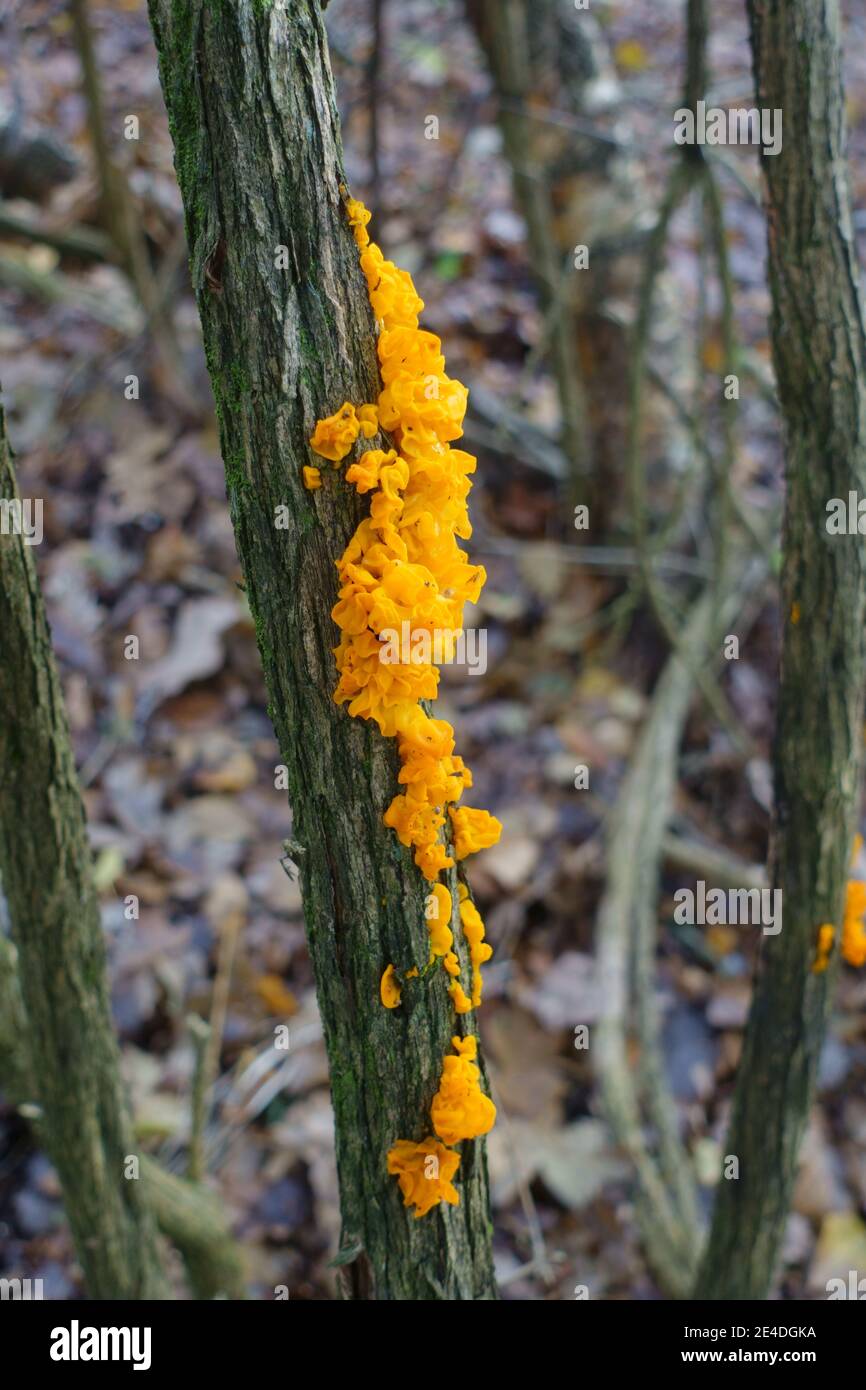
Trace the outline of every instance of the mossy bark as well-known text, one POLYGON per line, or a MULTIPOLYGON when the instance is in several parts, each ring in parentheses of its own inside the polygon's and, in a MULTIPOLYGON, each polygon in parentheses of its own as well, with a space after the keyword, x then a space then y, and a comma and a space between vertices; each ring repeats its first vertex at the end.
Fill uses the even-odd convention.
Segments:
POLYGON ((764 939, 726 1151, 739 1158, 739 1180, 721 1181, 697 1298, 764 1298, 770 1286, 794 1182, 799 1145, 810 1107, 835 972, 812 973, 820 924, 840 922, 856 817, 862 745, 866 555, 862 536, 829 535, 826 528, 828 499, 866 496, 866 349, 845 163, 844 113, 837 6, 801 0, 750 0, 749 9, 759 106, 783 111, 783 151, 763 160, 768 189, 769 251, 774 361, 785 428, 787 489, 782 587, 783 646, 775 754, 775 813, 771 847, 772 883, 784 893, 781 934, 764 939))
POLYGON ((425 882, 381 817, 398 787, 395 746, 333 703, 336 562, 367 506, 306 444, 318 418, 349 402, 375 401, 379 388, 374 326, 355 245, 341 204, 342 157, 322 13, 316 0, 191 4, 149 0, 186 219, 191 267, 217 409, 231 514, 270 697, 269 710, 289 775, 294 847, 303 889, 308 938, 329 1055, 343 1221, 340 1261, 346 1296, 383 1299, 486 1299, 495 1297, 484 1145, 463 1144, 457 1209, 441 1206, 419 1221, 404 1209, 395 1178, 387 1175, 386 1152, 396 1140, 429 1134, 429 1109, 452 1033, 459 1032, 440 970, 405 990, 401 1008, 387 1012, 379 1001, 379 979, 390 961, 401 971, 426 962, 429 944, 424 919, 425 882), (321 491, 305 490, 300 469, 307 463, 324 467, 321 491))
MULTIPOLYGON (((27 1015, 31 1062, 43 1115, 42 1133, 61 1181, 64 1203, 90 1295, 99 1299, 152 1299, 164 1295, 154 1224, 142 1196, 142 1184, 126 1174, 126 1161, 135 1151, 110 1015, 99 908, 93 889, 84 811, 75 771, 61 691, 31 548, 9 528, 0 537, 0 766, 0 875, 19 955, 21 988, 27 1015)), ((15 502, 19 497, 0 408, 0 500, 15 502)))

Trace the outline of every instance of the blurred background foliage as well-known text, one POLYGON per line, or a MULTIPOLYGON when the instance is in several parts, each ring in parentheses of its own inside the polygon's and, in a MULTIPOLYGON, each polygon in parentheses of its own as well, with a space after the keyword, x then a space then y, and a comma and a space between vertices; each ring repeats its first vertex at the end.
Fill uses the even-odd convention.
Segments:
MULTIPOLYGON (((602 1118, 588 1051, 575 1045, 575 1028, 597 1022, 605 989, 594 959, 594 916, 604 885, 603 832, 669 646, 640 585, 627 478, 629 344, 646 248, 674 154, 672 116, 682 86, 683 4, 593 3, 591 15, 541 4, 525 51, 499 45, 486 6, 472 0, 331 0, 326 14, 352 192, 372 206, 374 239, 416 278, 428 327, 443 337, 450 372, 471 387, 466 446, 479 455, 471 549, 490 577, 469 625, 488 629, 488 672, 445 671, 440 706, 475 774, 477 798, 503 819, 503 841, 472 864, 472 880, 494 948, 480 1021, 501 1121, 489 1141, 498 1273, 506 1299, 565 1298, 581 1283, 602 1299, 658 1296, 639 1246, 629 1175, 602 1118), (589 505, 589 529, 574 532, 574 499, 589 505), (577 765, 590 766, 590 788, 575 790, 577 765), (577 245, 589 247, 590 270, 574 268, 577 245)), ((294 1298, 332 1298, 338 1209, 327 1073, 297 886, 279 862, 290 827, 251 622, 242 596, 153 45, 142 0, 11 0, 0 31, 0 355, 3 389, 23 495, 44 498, 45 541, 37 552, 88 811, 125 1070, 143 1143, 179 1172, 189 1144, 196 1047, 187 1016, 210 1019, 217 1076, 203 1144, 206 1164, 247 1254, 254 1297, 285 1283, 294 1298), (292 1046, 274 1053, 274 1027, 286 1022, 292 1046), (139 636, 140 660, 124 659, 124 637, 139 636), (123 913, 129 894, 141 903, 137 922, 123 913)), ((672 894, 714 866, 738 883, 766 858, 778 614, 772 581, 755 587, 739 649, 693 706, 681 755, 660 901, 658 977, 666 1070, 709 1201, 748 1007, 755 934, 736 927, 675 927, 672 894)), ((682 603, 711 565, 715 537, 700 478, 723 453, 723 419, 714 380, 725 361, 723 298, 711 269, 706 205, 691 199, 674 214, 657 290, 640 443, 650 527, 661 570, 682 603)), ((844 973, 785 1243, 782 1289, 793 1297, 823 1296, 826 1279, 866 1265, 866 980, 844 973)), ((764 225, 755 152, 725 148, 716 154, 743 374, 733 478, 774 575, 782 472, 767 331, 764 225)), ((20 1114, 0 1107, 0 1272, 43 1277, 47 1298, 80 1297, 81 1286, 52 1171, 20 1114)), ((749 42, 740 0, 712 6, 708 102, 751 105, 749 42)), ((843 5, 852 186, 858 235, 866 232, 866 15, 843 5)))

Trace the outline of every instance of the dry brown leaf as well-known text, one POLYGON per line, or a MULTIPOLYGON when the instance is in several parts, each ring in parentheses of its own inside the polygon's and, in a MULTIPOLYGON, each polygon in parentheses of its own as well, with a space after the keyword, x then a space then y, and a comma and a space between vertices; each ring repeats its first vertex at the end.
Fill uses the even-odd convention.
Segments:
POLYGON ((161 660, 143 669, 140 690, 156 703, 178 694, 192 682, 211 676, 222 667, 224 659, 223 634, 242 617, 239 606, 234 599, 216 597, 190 599, 182 605, 176 620, 170 648, 161 660))

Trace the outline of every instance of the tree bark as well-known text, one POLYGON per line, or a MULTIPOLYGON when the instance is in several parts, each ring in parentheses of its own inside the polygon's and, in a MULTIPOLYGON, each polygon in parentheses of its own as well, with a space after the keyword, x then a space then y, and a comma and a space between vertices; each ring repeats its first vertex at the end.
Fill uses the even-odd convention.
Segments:
POLYGON ((717 1299, 760 1299, 768 1293, 791 1197, 799 1145, 808 1116, 835 974, 812 972, 820 924, 840 922, 856 816, 862 741, 866 567, 862 537, 829 535, 825 526, 828 499, 866 495, 866 351, 845 164, 844 105, 837 6, 800 0, 750 0, 749 13, 759 107, 784 111, 782 153, 764 159, 769 209, 769 263, 774 361, 785 428, 787 489, 782 586, 783 644, 775 752, 775 808, 771 847, 771 879, 783 895, 783 928, 777 937, 765 937, 739 1072, 727 1152, 739 1158, 739 1179, 720 1183, 708 1247, 694 1296, 717 1299))
MULTIPOLYGON (((154 1226, 137 1181, 125 1177, 125 1163, 136 1150, 120 1077, 118 1052, 111 1022, 99 909, 91 881, 91 858, 59 681, 30 545, 7 524, 0 538, 0 666, 0 874, 20 958, 20 976, 47 1147, 60 1178, 66 1210, 90 1295, 99 1299, 149 1299, 163 1296, 164 1288, 154 1226)), ((0 407, 0 501, 13 504, 19 497, 0 407)))
POLYGON ((317 419, 349 402, 374 402, 380 389, 372 314, 339 190, 345 178, 323 20, 318 0, 239 0, 234 5, 149 1, 185 211, 192 273, 219 422, 231 514, 270 697, 269 710, 289 776, 294 855, 300 868, 309 943, 330 1062, 342 1211, 341 1267, 345 1294, 359 1298, 445 1300, 495 1298, 484 1145, 464 1143, 458 1179, 461 1203, 415 1220, 402 1204, 396 1180, 387 1174, 386 1152, 398 1138, 420 1139, 429 1132, 429 1110, 451 1034, 461 1031, 438 975, 428 978, 414 1002, 390 1012, 379 1001, 379 979, 390 961, 402 972, 427 960, 429 939, 424 920, 425 881, 381 818, 398 786, 394 744, 334 704, 336 631, 329 614, 336 597, 336 564, 364 511, 364 503, 329 469, 315 494, 303 488, 301 466, 322 463, 307 447, 317 419), (275 527, 276 508, 287 507, 287 529, 275 527), (279 247, 287 248, 288 269, 277 269, 279 247))

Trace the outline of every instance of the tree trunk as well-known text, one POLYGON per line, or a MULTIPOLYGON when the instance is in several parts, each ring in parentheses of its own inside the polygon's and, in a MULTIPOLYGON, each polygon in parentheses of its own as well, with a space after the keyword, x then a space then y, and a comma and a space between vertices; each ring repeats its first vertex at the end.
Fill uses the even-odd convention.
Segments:
MULTIPOLYGON (((244 1268, 238 1246, 231 1235, 218 1194, 165 1170, 152 1158, 142 1153, 140 1172, 146 1200, 161 1231, 176 1245, 183 1258, 191 1290, 197 1299, 225 1298, 242 1299, 246 1297, 244 1268)), ((44 1141, 45 1132, 38 1106, 33 1106, 38 1093, 32 1061, 32 1036, 22 999, 15 946, 0 935, 0 1091, 35 1127, 38 1140, 44 1141)))
POLYGON ((317 0, 240 0, 231 6, 149 0, 185 213, 192 273, 219 422, 230 509, 270 697, 269 710, 289 775, 294 853, 300 868, 309 943, 330 1062, 342 1211, 341 1264, 347 1296, 384 1299, 488 1299, 494 1297, 485 1156, 481 1142, 464 1144, 458 1179, 461 1203, 415 1220, 403 1206, 396 1180, 387 1174, 386 1151, 400 1138, 422 1139, 450 1036, 460 1031, 440 978, 428 977, 415 1003, 390 1012, 379 1003, 379 977, 392 961, 400 972, 426 962, 430 939, 424 921, 425 881, 381 818, 397 788, 397 751, 370 723, 348 717, 331 699, 337 679, 332 651, 337 635, 329 613, 336 597, 336 563, 366 508, 330 469, 316 493, 303 488, 301 466, 322 463, 307 447, 316 422, 348 400, 357 405, 375 400, 380 389, 372 314, 339 190, 344 174, 323 19, 317 0), (276 508, 286 507, 287 529, 276 529, 276 508))
POLYGON ((866 565, 862 537, 827 534, 827 501, 866 493, 866 354, 845 164, 844 113, 837 6, 801 0, 750 0, 749 9, 759 107, 784 111, 783 151, 764 160, 769 202, 769 266, 773 305, 772 331, 775 367, 785 427, 787 487, 782 586, 783 643, 775 754, 775 809, 771 848, 772 883, 783 892, 783 931, 764 941, 739 1074, 727 1151, 739 1159, 739 1180, 721 1181, 696 1298, 763 1299, 769 1290, 791 1196, 800 1141, 807 1120, 835 974, 812 972, 820 924, 839 923, 855 827, 862 739, 866 565))
POLYGON ((545 315, 545 337, 562 410, 562 447, 571 464, 574 499, 589 503, 596 537, 624 519, 613 512, 625 492, 610 483, 622 479, 627 417, 628 335, 615 306, 636 298, 639 286, 642 248, 646 237, 644 173, 632 151, 628 114, 601 25, 591 11, 577 13, 571 0, 465 0, 465 9, 487 60, 497 100, 505 153, 512 170, 515 200, 527 226, 527 247, 545 315), (587 246, 591 262, 585 272, 574 267, 576 246, 587 246), (616 136, 607 133, 605 117, 616 110, 616 136))
POLYGON ((20 958, 21 987, 27 1013, 32 1065, 37 1081, 47 1146, 61 1181, 65 1207, 90 1295, 99 1299, 153 1299, 164 1295, 154 1224, 142 1199, 140 1182, 128 1177, 124 1168, 136 1149, 121 1082, 107 992, 104 947, 98 904, 92 886, 84 811, 77 782, 62 697, 31 549, 7 518, 19 498, 0 407, 0 494, 4 522, 0 539, 0 649, 8 656, 0 665, 0 795, 0 873, 20 958))

